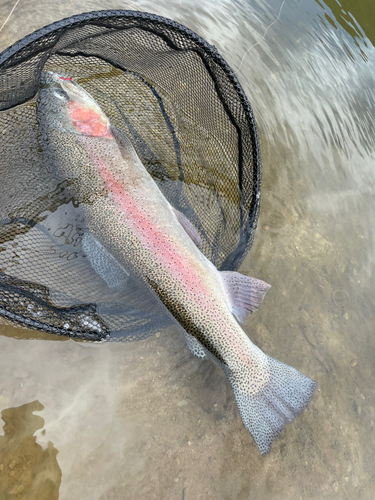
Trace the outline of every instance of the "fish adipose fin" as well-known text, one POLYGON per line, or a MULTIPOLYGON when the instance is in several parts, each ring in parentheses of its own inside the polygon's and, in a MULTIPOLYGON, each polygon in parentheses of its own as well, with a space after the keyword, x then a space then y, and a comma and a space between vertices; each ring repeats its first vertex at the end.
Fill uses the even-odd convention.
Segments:
POLYGON ((246 276, 240 273, 231 271, 222 271, 220 274, 223 284, 231 303, 231 312, 235 315, 239 322, 243 323, 248 315, 258 309, 267 291, 272 286, 261 280, 246 276))
POLYGON ((200 236, 198 232, 194 226, 190 221, 183 213, 172 207, 172 210, 177 219, 187 234, 199 249, 200 248, 202 247, 202 241, 200 236))
POLYGON ((88 233, 85 233, 82 239, 82 247, 94 271, 101 276, 101 277, 106 283, 109 288, 118 289, 125 287, 129 274, 103 246, 94 236, 88 233))
MULTIPOLYGON (((243 424, 249 431, 256 444, 261 455, 265 455, 270 451, 272 443, 281 432, 285 424, 290 422, 307 407, 312 397, 317 384, 312 380, 295 369, 264 354, 268 362, 268 381, 260 390, 251 395, 244 393, 241 389, 244 383, 242 373, 240 377, 226 373, 232 387, 243 424)), ((250 380, 248 386, 252 385, 250 380)))

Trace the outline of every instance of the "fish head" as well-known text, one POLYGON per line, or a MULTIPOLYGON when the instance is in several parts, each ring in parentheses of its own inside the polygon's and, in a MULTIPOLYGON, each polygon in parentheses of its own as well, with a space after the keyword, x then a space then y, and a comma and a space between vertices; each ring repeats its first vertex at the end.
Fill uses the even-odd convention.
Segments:
POLYGON ((79 85, 70 78, 65 77, 53 72, 48 71, 41 74, 40 81, 40 87, 38 95, 38 105, 39 111, 48 116, 49 126, 64 132, 95 137, 103 137, 112 138, 110 131, 110 122, 99 106, 91 96, 79 85))

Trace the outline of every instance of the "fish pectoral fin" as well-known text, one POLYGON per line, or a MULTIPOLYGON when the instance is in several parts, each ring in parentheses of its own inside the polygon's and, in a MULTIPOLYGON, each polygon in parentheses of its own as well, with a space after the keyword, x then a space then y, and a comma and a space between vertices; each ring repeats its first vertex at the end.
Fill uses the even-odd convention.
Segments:
POLYGON ((205 352, 203 347, 195 337, 185 331, 183 332, 186 344, 189 349, 193 355, 201 359, 205 358, 206 356, 205 352))
POLYGON ((107 250, 103 246, 91 233, 84 233, 82 240, 82 247, 94 271, 101 276, 101 277, 106 283, 109 288, 118 289, 125 287, 129 274, 107 250))
POLYGON ((176 209, 172 207, 172 210, 177 219, 188 235, 198 248, 202 248, 202 241, 200 236, 197 230, 187 217, 181 212, 176 209))
POLYGON ((119 148, 121 155, 124 160, 140 161, 135 149, 134 149, 133 145, 128 137, 119 129, 111 125, 110 129, 111 133, 117 144, 119 148))
POLYGON ((221 271, 220 274, 223 284, 231 303, 231 312, 235 315, 239 322, 243 323, 248 315, 258 309, 267 291, 271 286, 264 281, 244 275, 240 273, 232 271, 221 271))

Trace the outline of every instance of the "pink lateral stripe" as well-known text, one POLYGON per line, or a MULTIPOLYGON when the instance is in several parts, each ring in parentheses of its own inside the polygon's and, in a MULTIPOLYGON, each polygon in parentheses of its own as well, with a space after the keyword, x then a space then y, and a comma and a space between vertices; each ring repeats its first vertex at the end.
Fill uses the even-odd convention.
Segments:
MULTIPOLYGON (((190 299, 206 311, 214 319, 216 324, 227 337, 245 365, 248 365, 250 360, 244 351, 232 328, 228 328, 227 320, 215 306, 215 302, 211 300, 207 286, 193 269, 188 259, 178 253, 174 247, 170 244, 164 233, 156 228, 153 220, 138 207, 136 202, 127 192, 122 183, 113 176, 108 167, 102 159, 88 151, 90 157, 96 166, 99 174, 103 180, 115 202, 120 212, 130 223, 134 232, 143 244, 153 255, 156 261, 170 274, 183 284, 190 299)), ((75 128, 84 135, 95 137, 99 136, 113 139, 107 123, 104 123, 100 115, 72 100, 68 106, 70 117, 75 128)), ((63 80, 73 80, 65 77, 59 77, 63 80)))
POLYGON ((197 291, 208 293, 204 284, 192 271, 189 262, 176 252, 176 249, 170 245, 163 232, 159 231, 155 226, 153 220, 146 215, 137 205, 135 201, 130 197, 120 181, 116 180, 103 161, 99 158, 94 159, 100 175, 104 181, 110 193, 121 210, 122 215, 124 215, 131 224, 134 231, 143 243, 161 263, 168 272, 183 280, 185 285, 191 287, 195 285, 197 291))
POLYGON ((209 297, 207 288, 204 282, 191 269, 191 265, 188 260, 177 254, 174 247, 170 245, 163 232, 159 231, 155 226, 153 220, 146 215, 143 211, 139 209, 135 200, 131 198, 120 181, 116 180, 103 160, 99 157, 90 154, 91 159, 93 160, 98 170, 99 174, 105 183, 109 192, 120 209, 121 214, 124 215, 131 224, 133 230, 140 240, 151 252, 167 272, 174 276, 177 280, 182 281, 189 295, 194 294, 193 300, 207 311, 213 315, 217 324, 230 340, 234 349, 237 349, 238 354, 245 365, 248 365, 250 360, 247 355, 243 350, 241 344, 235 335, 228 326, 224 317, 217 311, 215 311, 215 304, 209 297))

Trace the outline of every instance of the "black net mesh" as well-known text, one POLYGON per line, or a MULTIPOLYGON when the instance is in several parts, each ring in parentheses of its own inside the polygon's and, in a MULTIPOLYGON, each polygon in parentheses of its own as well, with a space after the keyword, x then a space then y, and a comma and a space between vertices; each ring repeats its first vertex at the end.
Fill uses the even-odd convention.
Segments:
POLYGON ((187 216, 199 232, 203 242, 202 252, 221 270, 233 270, 238 268, 251 245, 258 217, 261 169, 256 127, 250 106, 236 78, 215 48, 186 28, 172 21, 150 14, 126 11, 101 11, 77 16, 55 23, 28 36, 0 54, 0 158, 0 322, 53 333, 94 340, 143 338, 170 324, 172 320, 160 302, 130 277, 124 286, 109 287, 91 267, 82 249, 83 221, 79 207, 67 195, 63 185, 52 176, 39 141, 35 99, 41 71, 50 70, 74 79, 94 97, 114 125, 129 137, 143 163, 171 204, 187 216))

